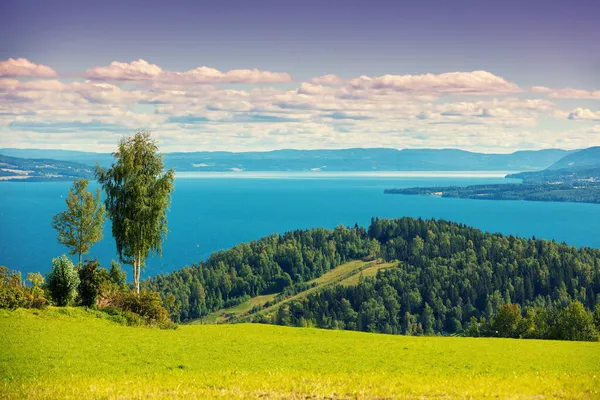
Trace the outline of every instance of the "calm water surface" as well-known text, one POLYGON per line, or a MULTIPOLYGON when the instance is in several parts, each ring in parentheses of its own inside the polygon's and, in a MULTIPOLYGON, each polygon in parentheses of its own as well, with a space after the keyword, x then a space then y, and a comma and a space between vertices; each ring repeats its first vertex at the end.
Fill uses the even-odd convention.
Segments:
MULTIPOLYGON (((382 194, 385 188, 444 185, 463 185, 510 182, 502 178, 485 175, 467 177, 449 176, 384 176, 323 176, 318 179, 307 175, 239 176, 235 179, 214 175, 207 177, 178 177, 169 218, 170 233, 164 245, 162 258, 151 258, 143 275, 147 276, 174 270, 206 258, 212 252, 273 233, 302 228, 323 227, 332 228, 339 224, 352 225, 356 223, 367 226, 372 216, 391 218, 406 216, 445 219, 462 222, 492 232, 551 239, 578 246, 600 247, 600 237, 597 233, 600 222, 600 205, 589 204, 470 200, 382 194)), ((56 242, 56 233, 51 227, 52 215, 65 209, 64 199, 71 182, 45 182, 41 183, 1 182, 0 187, 0 264, 26 273, 32 271, 49 272, 51 258, 66 252, 66 248, 56 242)), ((114 242, 107 225, 102 241, 93 247, 89 256, 98 258, 106 266, 116 255, 114 242)))

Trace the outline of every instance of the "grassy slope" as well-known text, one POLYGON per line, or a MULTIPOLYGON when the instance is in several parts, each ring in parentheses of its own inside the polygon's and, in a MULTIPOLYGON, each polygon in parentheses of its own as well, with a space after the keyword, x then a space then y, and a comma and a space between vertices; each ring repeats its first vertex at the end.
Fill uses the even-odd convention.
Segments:
POLYGON ((361 277, 365 278, 372 277, 376 275, 378 271, 394 267, 398 264, 396 263, 382 263, 380 264, 376 264, 369 266, 361 271, 347 278, 340 281, 339 284, 347 286, 354 286, 358 284, 361 277))
MULTIPOLYGON (((308 282, 310 284, 316 284, 316 286, 279 302, 262 310, 263 313, 269 313, 275 311, 283 304, 296 299, 303 297, 320 290, 329 285, 335 284, 354 285, 358 284, 361 274, 365 277, 376 275, 378 270, 393 267, 397 263, 379 263, 356 260, 341 265, 331 270, 319 277, 308 282)), ((257 305, 261 306, 274 299, 277 294, 270 294, 252 298, 245 302, 235 306, 214 312, 201 320, 197 320, 190 323, 224 323, 246 318, 247 319, 252 308, 257 305)))
POLYGON ((80 309, 51 309, 35 314, 30 311, 0 312, 0 397, 19 398, 104 398, 108 397, 207 398, 304 398, 311 393, 316 398, 496 397, 527 398, 546 396, 569 398, 598 398, 600 394, 600 343, 494 339, 423 337, 410 337, 250 324, 181 326, 177 331, 126 327, 98 318, 80 309))

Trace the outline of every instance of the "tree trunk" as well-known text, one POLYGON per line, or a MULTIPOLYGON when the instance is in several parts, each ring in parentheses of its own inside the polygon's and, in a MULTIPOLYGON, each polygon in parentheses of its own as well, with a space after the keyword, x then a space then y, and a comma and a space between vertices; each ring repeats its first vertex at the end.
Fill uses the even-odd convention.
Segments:
POLYGON ((79 256, 79 268, 83 267, 82 266, 82 254, 80 251, 79 256))
POLYGON ((137 293, 139 294, 140 290, 139 289, 139 260, 136 256, 134 259, 133 268, 134 287, 137 293))
POLYGON ((136 284, 136 291, 138 295, 140 292, 140 268, 141 270, 140 260, 138 259, 137 267, 136 284))
POLYGON ((140 285, 141 267, 141 252, 138 252, 137 263, 137 269, 136 290, 139 295, 140 292, 140 285))

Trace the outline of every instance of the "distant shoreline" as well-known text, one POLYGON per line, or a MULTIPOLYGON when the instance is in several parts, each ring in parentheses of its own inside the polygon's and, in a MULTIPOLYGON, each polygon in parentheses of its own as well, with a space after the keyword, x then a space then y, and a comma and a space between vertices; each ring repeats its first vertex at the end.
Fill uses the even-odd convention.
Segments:
POLYGON ((213 172, 195 172, 185 171, 183 172, 176 172, 176 178, 186 179, 191 178, 210 178, 217 179, 221 178, 240 179, 275 179, 284 178, 307 179, 336 178, 359 177, 390 178, 438 178, 442 177, 455 178, 503 178, 513 171, 247 171, 213 172))
POLYGON ((416 195, 425 196, 433 196, 447 198, 476 199, 481 200, 513 200, 559 202, 566 202, 600 204, 600 187, 594 183, 579 186, 570 184, 520 184, 505 183, 498 184, 462 186, 397 188, 384 190, 384 194, 416 195))

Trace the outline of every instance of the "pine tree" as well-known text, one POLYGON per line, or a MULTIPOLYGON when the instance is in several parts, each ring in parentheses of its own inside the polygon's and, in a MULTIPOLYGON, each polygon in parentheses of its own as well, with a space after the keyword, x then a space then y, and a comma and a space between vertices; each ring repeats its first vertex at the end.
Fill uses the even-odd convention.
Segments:
POLYGON ((100 188, 96 191, 95 196, 87 190, 88 182, 87 178, 75 180, 66 200, 67 210, 55 215, 53 219, 52 226, 58 233, 58 242, 67 246, 70 250, 69 255, 78 255, 79 265, 82 266, 82 256, 90 250, 91 246, 99 241, 103 238, 103 226, 105 219, 105 209, 100 198, 100 188))

